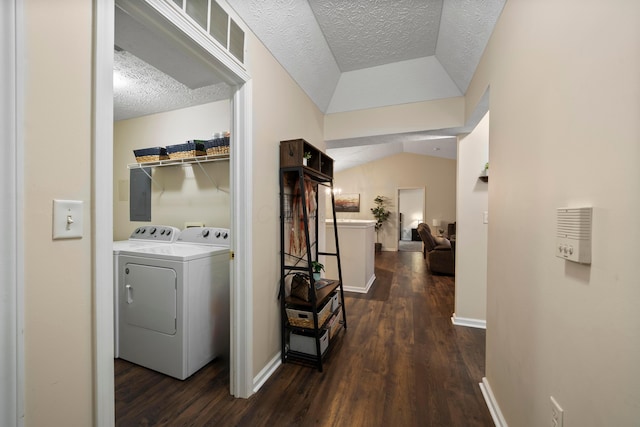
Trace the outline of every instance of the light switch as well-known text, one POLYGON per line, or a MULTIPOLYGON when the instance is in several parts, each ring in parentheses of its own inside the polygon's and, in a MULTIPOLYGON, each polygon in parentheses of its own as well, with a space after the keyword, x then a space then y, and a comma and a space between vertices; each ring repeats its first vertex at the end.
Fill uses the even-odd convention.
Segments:
POLYGON ((83 201, 67 200, 53 200, 53 239, 82 238, 83 226, 83 201))
POLYGON ((484 211, 483 214, 483 224, 488 224, 489 217, 488 212, 489 211, 484 211))

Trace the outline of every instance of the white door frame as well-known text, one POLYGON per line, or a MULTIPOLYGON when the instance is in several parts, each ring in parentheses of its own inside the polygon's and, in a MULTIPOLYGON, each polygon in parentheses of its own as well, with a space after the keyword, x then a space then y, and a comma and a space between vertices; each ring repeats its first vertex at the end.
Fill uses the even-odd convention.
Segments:
POLYGON ((22 0, 0 1, 0 55, 3 59, 0 68, 0 137, 1 141, 0 168, 0 196, 4 207, 0 211, 0 220, 4 227, 3 236, 0 240, 0 316, 0 371, 0 426, 24 426, 24 364, 23 303, 24 285, 23 264, 24 260, 22 235, 23 227, 23 172, 22 127, 23 75, 22 0))
MULTIPOLYGON (((94 117, 92 178, 94 266, 93 284, 94 288, 94 403, 95 425, 99 427, 114 426, 113 310, 113 113, 113 96, 112 85, 115 0, 94 0, 94 89, 93 112, 94 117)), ((238 86, 233 99, 234 145, 231 160, 232 249, 235 257, 231 265, 231 326, 231 391, 234 396, 246 398, 253 394, 252 309, 251 219, 252 215, 252 133, 251 84, 249 75, 224 51, 201 34, 194 24, 177 13, 172 5, 161 0, 118 0, 118 4, 125 4, 129 7, 158 13, 166 17, 216 58, 238 86)))

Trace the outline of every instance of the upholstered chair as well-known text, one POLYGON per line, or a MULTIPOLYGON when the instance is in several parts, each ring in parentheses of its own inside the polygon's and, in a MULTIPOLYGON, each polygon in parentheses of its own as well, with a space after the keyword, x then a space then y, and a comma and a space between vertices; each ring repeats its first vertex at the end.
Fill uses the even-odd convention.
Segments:
POLYGON ((455 275, 455 267, 453 254, 450 241, 446 238, 433 236, 428 225, 424 223, 420 223, 416 229, 423 243, 423 256, 427 262, 428 266, 432 273, 451 275, 455 275))

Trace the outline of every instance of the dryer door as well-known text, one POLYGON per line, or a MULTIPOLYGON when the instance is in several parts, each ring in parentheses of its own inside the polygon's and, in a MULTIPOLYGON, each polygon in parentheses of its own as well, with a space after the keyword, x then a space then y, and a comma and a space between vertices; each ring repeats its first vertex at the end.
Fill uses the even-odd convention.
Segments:
POLYGON ((127 262, 124 266, 124 283, 121 309, 126 324, 171 335, 176 334, 177 288, 177 275, 174 269, 169 268, 136 264, 127 262))

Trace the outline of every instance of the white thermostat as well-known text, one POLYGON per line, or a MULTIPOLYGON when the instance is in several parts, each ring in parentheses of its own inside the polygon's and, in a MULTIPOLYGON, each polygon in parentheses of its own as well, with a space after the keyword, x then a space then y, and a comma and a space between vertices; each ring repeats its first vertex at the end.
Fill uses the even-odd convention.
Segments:
POLYGON ((583 207, 581 208, 557 208, 557 233, 556 256, 567 260, 584 264, 591 264, 591 241, 592 219, 592 207, 583 207))

